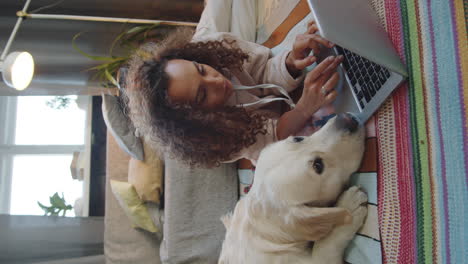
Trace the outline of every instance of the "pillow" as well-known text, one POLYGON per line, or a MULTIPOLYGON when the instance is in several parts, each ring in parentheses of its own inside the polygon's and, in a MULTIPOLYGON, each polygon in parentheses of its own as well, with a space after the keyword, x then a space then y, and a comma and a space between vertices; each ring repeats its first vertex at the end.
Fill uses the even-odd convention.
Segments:
POLYGON ((156 233, 158 230, 151 217, 147 207, 144 203, 138 196, 134 187, 130 183, 113 180, 110 180, 111 189, 118 202, 124 211, 127 216, 136 227, 146 230, 152 233, 156 233))
POLYGON ((117 97, 110 95, 102 94, 102 107, 103 117, 106 125, 118 144, 120 148, 130 155, 132 157, 138 160, 144 160, 144 155, 142 143, 140 138, 135 135, 135 130, 129 118, 125 115, 119 102, 117 97))
POLYGON ((160 159, 158 154, 147 144, 143 140, 143 147, 145 155, 144 162, 133 158, 130 159, 128 173, 128 182, 132 184, 135 188, 137 193, 141 200, 148 202, 152 202, 160 204, 161 195, 163 190, 163 161, 160 159))

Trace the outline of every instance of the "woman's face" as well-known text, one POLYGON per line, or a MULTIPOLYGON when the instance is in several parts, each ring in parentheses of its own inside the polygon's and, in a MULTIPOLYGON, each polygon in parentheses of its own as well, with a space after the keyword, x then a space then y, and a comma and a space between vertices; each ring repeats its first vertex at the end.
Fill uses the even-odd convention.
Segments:
POLYGON ((182 103, 186 103, 199 106, 204 109, 212 109, 224 106, 226 102, 233 92, 233 88, 232 83, 219 72, 213 68, 205 64, 200 64, 193 61, 176 59, 168 61, 165 71, 169 77, 168 96, 173 102, 182 103))

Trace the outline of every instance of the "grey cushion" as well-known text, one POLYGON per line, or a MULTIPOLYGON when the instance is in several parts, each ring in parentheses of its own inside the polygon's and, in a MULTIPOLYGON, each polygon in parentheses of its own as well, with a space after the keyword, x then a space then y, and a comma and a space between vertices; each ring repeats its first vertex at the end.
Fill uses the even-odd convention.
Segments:
POLYGON ((220 220, 221 216, 233 210, 238 198, 238 182, 236 164, 222 164, 219 168, 209 169, 191 169, 177 161, 165 158, 165 201, 163 239, 160 250, 161 259, 163 263, 217 263, 225 233, 225 228, 220 220))
POLYGON ((125 115, 119 102, 116 96, 102 94, 102 108, 103 116, 105 123, 111 134, 112 134, 120 148, 134 158, 140 160, 144 160, 144 154, 142 142, 140 138, 135 135, 135 130, 129 118, 125 115))

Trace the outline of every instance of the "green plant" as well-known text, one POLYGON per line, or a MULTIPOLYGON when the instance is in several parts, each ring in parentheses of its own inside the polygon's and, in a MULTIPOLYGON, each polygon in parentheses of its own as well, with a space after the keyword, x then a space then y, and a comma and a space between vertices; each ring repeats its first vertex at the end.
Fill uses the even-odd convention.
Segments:
POLYGON ((97 56, 91 55, 78 48, 76 41, 84 32, 80 32, 73 37, 72 44, 73 48, 81 54, 93 60, 101 62, 100 64, 86 70, 90 71, 96 71, 92 78, 101 82, 101 85, 105 87, 119 87, 116 78, 119 68, 126 64, 132 53, 136 51, 141 44, 148 41, 156 41, 166 34, 168 27, 160 25, 159 23, 149 25, 135 26, 122 32, 114 39, 111 45, 107 56, 97 56), (115 55, 114 52, 118 46, 122 54, 115 55))
POLYGON ((55 96, 55 97, 45 102, 46 105, 51 108, 54 109, 60 110, 61 109, 66 109, 70 105, 72 98, 68 96, 55 96))
POLYGON ((62 216, 66 216, 65 215, 67 211, 72 209, 73 208, 71 205, 67 205, 65 201, 63 193, 62 192, 62 197, 59 196, 57 192, 53 195, 49 197, 51 206, 46 206, 42 204, 39 202, 37 202, 40 207, 44 210, 45 214, 44 213, 45 216, 49 215, 54 216, 58 216, 62 211, 62 216))

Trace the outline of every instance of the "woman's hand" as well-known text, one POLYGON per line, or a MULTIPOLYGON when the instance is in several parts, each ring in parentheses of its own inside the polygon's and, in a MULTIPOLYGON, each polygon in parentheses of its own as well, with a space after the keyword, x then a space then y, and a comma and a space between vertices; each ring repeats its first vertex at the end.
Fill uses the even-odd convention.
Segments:
POLYGON ((326 47, 331 48, 334 44, 328 41, 317 34, 318 28, 314 20, 308 22, 307 33, 297 35, 292 49, 289 53, 286 60, 286 66, 291 76, 295 77, 299 76, 302 70, 316 61, 316 57, 314 55, 316 55, 320 52, 320 44, 326 47), (309 53, 313 50, 313 55, 309 53))
POLYGON ((303 91, 301 97, 296 105, 296 109, 305 115, 305 116, 310 118, 319 108, 334 101, 338 95, 336 90, 334 90, 335 85, 339 82, 339 76, 337 69, 338 65, 343 61, 343 56, 336 57, 332 56, 328 57, 320 63, 311 71, 306 76, 303 91))
POLYGON ((314 69, 307 74, 304 83, 302 95, 295 108, 285 113, 279 118, 276 129, 277 137, 280 140, 297 133, 303 129, 307 122, 317 110, 324 105, 331 103, 337 96, 337 92, 333 89, 339 79, 339 75, 336 70, 339 64, 343 61, 343 57, 341 56, 336 57, 330 56, 317 65, 314 69))

